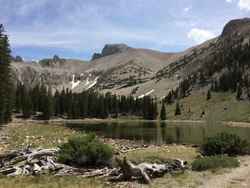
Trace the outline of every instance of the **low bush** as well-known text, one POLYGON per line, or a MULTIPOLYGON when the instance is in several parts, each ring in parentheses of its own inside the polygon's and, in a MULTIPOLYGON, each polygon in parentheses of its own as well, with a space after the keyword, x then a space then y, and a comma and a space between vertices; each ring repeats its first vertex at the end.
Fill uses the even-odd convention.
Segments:
POLYGON ((82 135, 71 138, 68 142, 64 144, 59 147, 60 148, 58 156, 58 160, 63 163, 68 165, 79 166, 90 166, 105 165, 109 165, 113 155, 111 147, 103 143, 93 134, 89 134, 87 135, 82 135))
POLYGON ((208 138, 206 142, 202 146, 202 151, 204 155, 209 155, 207 156, 215 155, 219 155, 226 154, 232 156, 241 154, 245 154, 249 147, 249 145, 247 141, 242 139, 238 136, 233 134, 223 133, 221 133, 214 137, 208 138))
POLYGON ((220 155, 218 156, 209 156, 202 158, 197 159, 192 162, 192 170, 197 171, 203 171, 212 169, 225 168, 233 168, 238 167, 240 163, 239 162, 236 158, 227 156, 220 155))

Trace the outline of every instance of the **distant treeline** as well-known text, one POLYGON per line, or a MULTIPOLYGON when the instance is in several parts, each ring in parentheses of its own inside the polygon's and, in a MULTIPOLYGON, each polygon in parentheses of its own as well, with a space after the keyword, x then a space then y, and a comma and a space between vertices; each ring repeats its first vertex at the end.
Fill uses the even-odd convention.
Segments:
POLYGON ((141 99, 135 98, 131 96, 122 96, 112 95, 111 93, 101 94, 97 92, 93 91, 85 91, 81 93, 72 93, 72 91, 68 89, 63 89, 61 92, 57 91, 52 95, 52 91, 44 86, 43 85, 34 87, 33 89, 29 89, 23 85, 19 84, 16 91, 16 97, 15 108, 16 112, 22 113, 24 118, 29 118, 34 115, 36 115, 42 119, 49 119, 52 117, 61 117, 70 119, 87 118, 109 118, 107 117, 117 118, 120 116, 139 116, 143 118, 148 120, 152 120, 156 119, 158 114, 157 109, 157 100, 148 96, 141 99))

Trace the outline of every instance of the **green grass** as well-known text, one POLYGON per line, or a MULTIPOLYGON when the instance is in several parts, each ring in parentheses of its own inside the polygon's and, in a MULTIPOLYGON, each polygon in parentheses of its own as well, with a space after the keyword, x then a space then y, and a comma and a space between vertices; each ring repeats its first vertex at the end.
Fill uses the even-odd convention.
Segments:
POLYGON ((7 177, 1 177, 0 180, 0 188, 99 188, 108 187, 110 186, 105 186, 101 180, 93 179, 88 179, 79 177, 71 176, 65 177, 45 176, 40 176, 36 177, 11 177, 5 178, 7 177))
POLYGON ((127 153, 126 156, 128 159, 136 163, 148 162, 155 163, 161 163, 169 160, 170 159, 174 159, 178 158, 190 162, 195 159, 196 156, 199 155, 199 154, 196 148, 188 147, 184 146, 172 145, 168 145, 170 146, 156 147, 149 148, 138 150, 132 151, 127 153))
POLYGON ((206 91, 195 91, 192 95, 185 98, 180 101, 181 107, 182 115, 178 116, 174 116, 175 104, 167 106, 167 116, 169 119, 180 120, 209 120, 213 119, 219 121, 237 121, 250 122, 250 101, 236 101, 235 94, 229 93, 216 93, 212 92, 212 97, 208 102, 206 99, 206 91), (206 113, 205 117, 201 117, 202 110, 206 113))
POLYGON ((46 148, 57 147, 59 144, 64 143, 73 135, 78 135, 79 133, 68 128, 61 126, 40 124, 35 124, 31 125, 12 125, 7 127, 7 133, 9 136, 8 143, 8 149, 22 148, 30 144, 31 144, 32 147, 39 147, 46 148))
POLYGON ((108 183, 103 179, 97 179, 93 178, 89 179, 85 178, 72 176, 64 177, 45 176, 35 177, 0 177, 0 188, 118 188, 116 187, 125 188, 129 187, 138 188, 181 188, 185 187, 194 188, 201 184, 202 178, 204 174, 193 172, 195 173, 184 172, 183 174, 171 175, 167 175, 162 178, 158 178, 153 181, 152 185, 148 185, 140 184, 136 181, 132 182, 121 182, 117 184, 113 183, 108 183))
POLYGON ((211 170, 223 168, 235 168, 239 166, 240 164, 238 160, 236 158, 227 156, 220 155, 218 156, 212 156, 196 159, 196 160, 192 162, 192 170, 199 171, 211 170))

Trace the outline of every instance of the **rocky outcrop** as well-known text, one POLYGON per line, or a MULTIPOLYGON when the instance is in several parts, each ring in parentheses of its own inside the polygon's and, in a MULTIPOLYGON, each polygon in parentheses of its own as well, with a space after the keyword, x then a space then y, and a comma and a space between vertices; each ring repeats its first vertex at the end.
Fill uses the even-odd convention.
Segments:
POLYGON ((23 62, 23 58, 21 56, 17 56, 15 57, 11 57, 12 61, 17 62, 23 62))
POLYGON ((58 55, 53 55, 55 56, 51 59, 43 59, 39 61, 39 64, 44 67, 59 68, 67 61, 65 59, 61 59, 58 55))
POLYGON ((117 53, 121 53, 126 51, 131 47, 126 46, 128 45, 122 44, 108 44, 110 45, 105 45, 104 49, 102 51, 102 55, 105 56, 111 55, 117 53))
POLYGON ((231 36, 238 33, 239 34, 244 34, 244 33, 249 31, 250 29, 250 18, 245 18, 243 19, 239 19, 233 20, 227 23, 224 28, 221 36, 224 37, 231 35, 229 36, 231 36))
POLYGON ((105 45, 104 49, 103 47, 102 53, 94 53, 93 57, 92 55, 92 60, 93 60, 103 57, 111 55, 118 53, 121 53, 126 51, 131 48, 129 47, 125 44, 108 44, 106 45, 105 45))

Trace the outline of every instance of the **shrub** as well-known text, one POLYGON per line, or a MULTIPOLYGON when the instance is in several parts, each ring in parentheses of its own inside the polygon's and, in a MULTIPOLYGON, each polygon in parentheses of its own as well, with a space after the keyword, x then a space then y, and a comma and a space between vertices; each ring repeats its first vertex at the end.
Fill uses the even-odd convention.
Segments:
POLYGON ((233 168, 238 167, 240 163, 239 162, 236 158, 231 157, 227 156, 220 155, 218 156, 211 156, 198 159, 194 160, 192 164, 192 170, 198 171, 202 171, 211 169, 226 168, 233 168))
POLYGON ((227 154, 231 156, 234 155, 240 154, 244 154, 246 152, 249 145, 246 140, 242 140, 239 136, 232 134, 225 133, 221 133, 214 137, 208 138, 208 139, 205 144, 203 144, 202 148, 204 156, 205 155, 209 155, 207 156, 216 155, 227 154))
POLYGON ((112 151, 111 147, 101 142, 98 139, 95 135, 96 134, 89 134, 87 135, 82 135, 71 138, 68 142, 64 144, 59 147, 60 148, 58 156, 58 160, 63 163, 66 164, 76 166, 89 166, 104 165, 108 165, 111 160, 113 154, 112 151))

